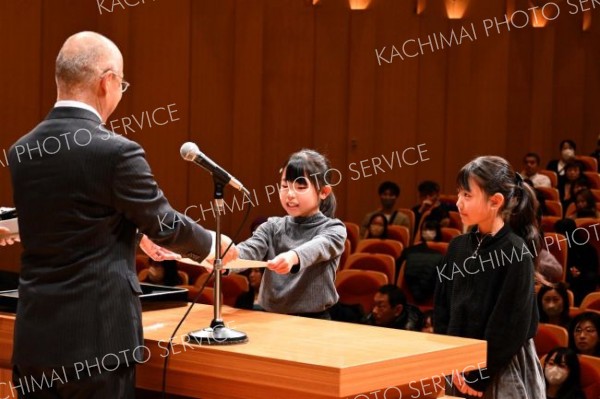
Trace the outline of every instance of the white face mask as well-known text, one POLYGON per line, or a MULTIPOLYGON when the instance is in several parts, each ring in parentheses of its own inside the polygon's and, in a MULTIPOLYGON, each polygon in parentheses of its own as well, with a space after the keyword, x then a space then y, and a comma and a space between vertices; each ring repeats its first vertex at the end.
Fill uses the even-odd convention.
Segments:
POLYGON ((567 379, 568 375, 568 370, 555 365, 547 366, 545 370, 545 376, 548 381, 551 385, 559 385, 563 383, 567 379))
POLYGON ((421 234, 423 240, 426 241, 432 241, 435 239, 436 235, 436 231, 434 230, 423 230, 421 234))
POLYGON ((575 154, 574 150, 569 148, 567 149, 563 149, 561 153, 564 160, 566 160, 572 158, 575 154))

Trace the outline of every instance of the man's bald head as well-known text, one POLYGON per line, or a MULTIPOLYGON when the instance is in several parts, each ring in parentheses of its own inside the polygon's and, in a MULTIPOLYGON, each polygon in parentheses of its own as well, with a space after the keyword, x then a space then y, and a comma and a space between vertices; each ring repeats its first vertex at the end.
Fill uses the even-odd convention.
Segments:
POLYGON ((80 93, 92 87, 95 79, 104 71, 110 70, 122 75, 123 59, 118 47, 109 39, 104 36, 94 32, 80 32, 69 37, 62 46, 56 61, 55 77, 59 94, 67 95, 80 93))

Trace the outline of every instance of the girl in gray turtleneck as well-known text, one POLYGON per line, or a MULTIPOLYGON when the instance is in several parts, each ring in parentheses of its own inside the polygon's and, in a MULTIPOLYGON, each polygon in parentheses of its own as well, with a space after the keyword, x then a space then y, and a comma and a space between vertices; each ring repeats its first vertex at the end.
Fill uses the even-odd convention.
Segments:
POLYGON ((259 295, 259 303, 266 311, 329 319, 328 309, 336 303, 339 297, 335 288, 335 276, 346 238, 345 225, 338 219, 333 218, 336 204, 332 188, 328 181, 329 163, 325 157, 313 150, 302 150, 292 155, 282 171, 280 192, 280 202, 288 215, 283 217, 271 217, 256 230, 251 238, 237 245, 240 259, 268 260, 259 295))

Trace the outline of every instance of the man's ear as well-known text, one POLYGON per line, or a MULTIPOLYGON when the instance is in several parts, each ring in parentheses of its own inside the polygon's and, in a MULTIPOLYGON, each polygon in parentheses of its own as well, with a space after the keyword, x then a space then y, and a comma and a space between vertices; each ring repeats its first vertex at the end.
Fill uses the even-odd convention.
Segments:
POLYGON ((329 185, 325 185, 327 186, 323 186, 319 194, 320 199, 323 200, 327 198, 331 193, 332 191, 332 187, 329 185))
POLYGON ((397 317, 401 315, 403 311, 403 305, 401 304, 399 304, 395 306, 394 311, 394 315, 397 317))
POLYGON ((497 209, 499 209, 504 203, 504 196, 500 193, 496 193, 490 197, 489 200, 492 207, 492 208, 497 209))

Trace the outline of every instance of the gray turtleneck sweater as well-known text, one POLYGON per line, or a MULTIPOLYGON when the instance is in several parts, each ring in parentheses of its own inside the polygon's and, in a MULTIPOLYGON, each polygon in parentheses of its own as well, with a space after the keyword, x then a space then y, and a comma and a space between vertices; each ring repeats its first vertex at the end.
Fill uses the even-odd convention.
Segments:
POLYGON ((320 213, 307 217, 271 217, 256 230, 251 238, 237 245, 241 259, 268 260, 286 251, 295 250, 301 263, 288 274, 278 274, 268 269, 265 270, 259 294, 259 303, 267 311, 287 314, 312 313, 324 311, 336 303, 339 297, 335 288, 335 276, 346 238, 346 227, 339 219, 332 219, 320 213))

